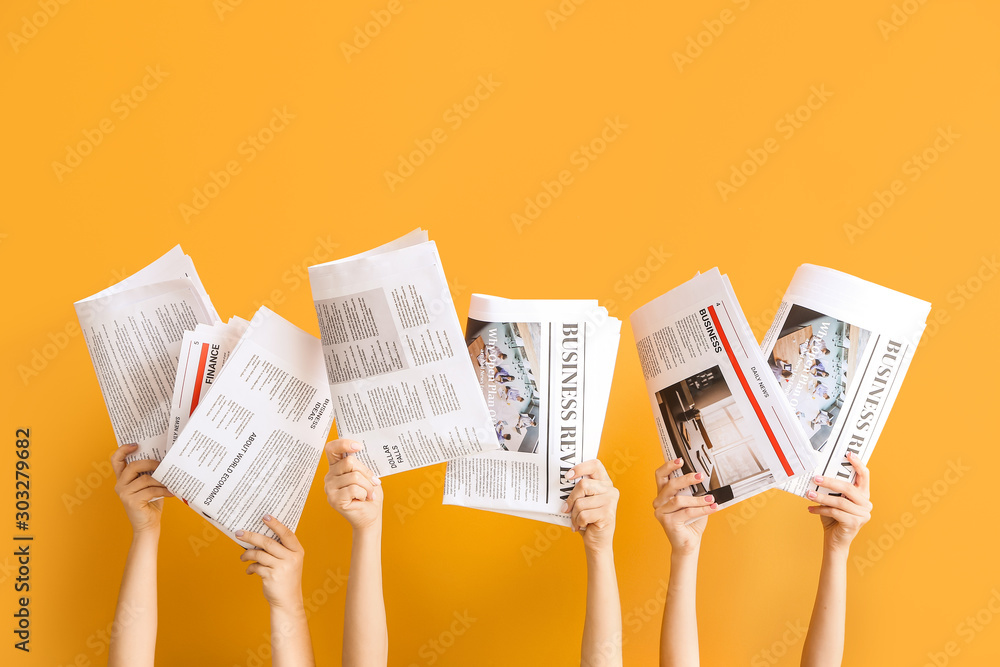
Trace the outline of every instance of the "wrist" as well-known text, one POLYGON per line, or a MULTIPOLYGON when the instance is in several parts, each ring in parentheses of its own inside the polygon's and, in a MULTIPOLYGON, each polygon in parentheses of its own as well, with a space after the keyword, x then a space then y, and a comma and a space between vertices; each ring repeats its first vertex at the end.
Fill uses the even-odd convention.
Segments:
POLYGON ((294 595, 289 595, 288 599, 276 600, 270 603, 272 611, 291 616, 304 616, 305 612, 304 599, 300 590, 294 595))
POLYGON ((685 564, 691 562, 697 562, 700 554, 700 542, 695 544, 687 545, 683 547, 672 547, 671 554, 671 564, 685 564))
POLYGON ((605 545, 585 545, 585 553, 588 566, 595 566, 609 565, 614 566, 614 560, 613 545, 610 543, 605 545))
POLYGON ((850 543, 836 543, 828 539, 824 541, 824 559, 834 562, 842 561, 846 563, 849 555, 850 543))
POLYGON ((160 532, 160 527, 157 522, 156 524, 145 526, 141 528, 137 528, 133 526, 132 544, 154 544, 158 543, 160 532))

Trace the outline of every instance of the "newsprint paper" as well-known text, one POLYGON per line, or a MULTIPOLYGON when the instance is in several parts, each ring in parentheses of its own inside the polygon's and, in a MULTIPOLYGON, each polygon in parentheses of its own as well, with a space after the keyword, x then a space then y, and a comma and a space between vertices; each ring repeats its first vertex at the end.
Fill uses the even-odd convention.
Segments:
POLYGON ((808 264, 798 267, 776 316, 760 347, 819 459, 814 471, 785 483, 784 490, 803 496, 809 491, 828 492, 812 483, 814 473, 853 481, 855 472, 845 456, 849 450, 867 462, 892 407, 922 333, 932 304, 834 270, 808 264))
POLYGON ((428 240, 427 232, 418 229, 399 239, 361 254, 308 268, 321 337, 324 363, 331 391, 338 435, 358 441, 364 446, 357 456, 380 477, 481 452, 499 448, 479 386, 464 346, 461 330, 435 243, 428 240))
POLYGON ((566 480, 565 473, 576 464, 597 457, 617 354, 621 323, 592 300, 512 300, 476 294, 472 296, 465 341, 500 449, 451 461, 446 469, 444 503, 488 510, 569 526, 571 518, 560 510, 577 480, 566 480))
POLYGON ((667 460, 682 458, 684 467, 674 474, 703 473, 703 480, 686 491, 695 495, 712 494, 720 507, 726 507, 815 468, 815 455, 800 424, 763 357, 727 278, 716 269, 699 275, 635 311, 630 319, 659 437, 667 460))

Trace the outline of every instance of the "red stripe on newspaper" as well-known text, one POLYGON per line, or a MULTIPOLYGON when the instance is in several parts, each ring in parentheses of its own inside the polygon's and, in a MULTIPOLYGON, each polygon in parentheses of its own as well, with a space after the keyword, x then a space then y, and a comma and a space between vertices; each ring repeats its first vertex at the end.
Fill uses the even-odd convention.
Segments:
POLYGON ((721 340, 733 367, 748 398, 760 422, 763 427, 782 466, 787 475, 791 477, 793 473, 780 446, 757 401, 736 359, 729 342, 723 330, 714 306, 709 306, 708 310, 711 316, 717 332, 721 340))
POLYGON ((197 374, 194 385, 191 407, 189 415, 193 413, 198 405, 202 383, 203 374, 205 370, 209 347, 209 343, 203 343, 198 366, 197 374))

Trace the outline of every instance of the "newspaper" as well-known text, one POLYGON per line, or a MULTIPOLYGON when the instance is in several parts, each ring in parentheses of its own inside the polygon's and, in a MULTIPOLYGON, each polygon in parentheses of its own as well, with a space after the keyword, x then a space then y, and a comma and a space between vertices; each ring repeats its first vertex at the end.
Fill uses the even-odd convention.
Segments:
POLYGON ((262 306, 251 321, 244 334, 153 475, 173 493, 240 544, 249 546, 235 537, 235 530, 247 529, 274 537, 261 518, 268 513, 295 531, 333 420, 332 403, 322 362, 322 351, 318 340, 262 306))
POLYGON ((231 317, 229 323, 210 325, 199 324, 195 329, 184 333, 172 399, 169 420, 170 430, 166 450, 176 441, 189 418, 194 412, 201 398, 210 389, 228 358, 249 325, 247 321, 238 317, 231 317))
POLYGON ((674 474, 703 473, 703 480, 685 492, 697 495, 712 494, 720 507, 727 507, 814 468, 815 454, 759 349, 727 277, 714 269, 698 276, 635 311, 630 318, 660 440, 667 460, 681 458, 684 466, 674 474))
POLYGON ((129 462, 139 459, 161 459, 166 452, 170 407, 183 334, 201 324, 212 324, 220 321, 190 258, 177 246, 143 269, 105 290, 74 304, 81 328, 118 444, 138 443, 139 449, 127 458, 129 462))
POLYGON ((324 363, 333 399, 338 435, 362 443, 359 458, 380 477, 498 448, 481 391, 462 342, 462 333, 435 244, 429 240, 425 231, 418 229, 400 239, 361 254, 308 268, 322 342, 324 363))
POLYGON ((783 489, 804 497, 808 491, 830 492, 811 483, 815 473, 854 481, 854 470, 845 457, 849 450, 867 462, 890 411, 925 326, 931 304, 835 270, 807 264, 798 268, 760 348, 818 456, 818 464, 810 474, 788 481, 783 489))
POLYGON ((571 518, 560 510, 577 480, 567 480, 564 474, 577 463, 596 457, 607 408, 622 324, 594 301, 512 300, 482 295, 472 295, 465 339, 482 394, 485 398, 500 450, 469 456, 447 463, 443 503, 483 509, 569 526, 571 518))

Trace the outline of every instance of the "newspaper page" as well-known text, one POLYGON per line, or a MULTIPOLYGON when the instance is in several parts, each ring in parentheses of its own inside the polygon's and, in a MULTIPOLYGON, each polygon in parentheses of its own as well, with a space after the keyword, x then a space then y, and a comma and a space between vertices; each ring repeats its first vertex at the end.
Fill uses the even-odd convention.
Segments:
POLYGON ((179 361, 173 393, 169 421, 170 428, 166 450, 175 442, 200 400, 208 391, 217 378, 223 366, 250 324, 240 317, 232 317, 228 323, 211 325, 199 324, 194 331, 185 332, 182 342, 179 361))
POLYGON ((683 468, 674 474, 703 473, 704 479, 687 491, 696 495, 712 494, 722 508, 766 490, 814 467, 816 457, 759 349, 727 278, 715 269, 698 276, 636 310, 630 318, 655 422, 666 460, 683 459, 683 468))
POLYGON ((269 513, 294 531, 297 527, 310 485, 324 449, 333 419, 331 400, 322 361, 320 342, 263 306, 253 317, 246 332, 153 475, 184 502, 210 520, 236 542, 248 547, 234 536, 237 529, 250 530, 275 537, 261 519, 269 513))
POLYGON ((565 478, 566 471, 578 463, 596 457, 605 417, 622 324, 594 301, 512 300, 482 295, 472 296, 465 340, 501 449, 448 462, 443 503, 489 510, 570 526, 570 517, 560 509, 576 482, 565 478))
POLYGON ((190 259, 177 245, 165 255, 135 274, 107 289, 74 304, 81 328, 118 444, 138 443, 139 449, 127 458, 129 462, 140 459, 162 459, 167 445, 170 404, 183 334, 201 324, 217 323, 219 319, 190 259))
POLYGON ((804 497, 809 491, 828 492, 811 482, 815 474, 840 477, 852 482, 855 474, 846 456, 849 450, 867 462, 890 411, 925 326, 932 304, 831 269, 807 264, 798 267, 776 317, 760 346, 773 373, 818 455, 818 464, 811 473, 786 482, 783 489, 804 497))
POLYGON ((418 229, 395 241, 361 254, 308 268, 323 348, 324 362, 333 398, 338 435, 360 442, 364 447, 357 455, 379 477, 499 448, 482 394, 464 346, 462 333, 435 243, 428 241, 426 232, 418 229))

